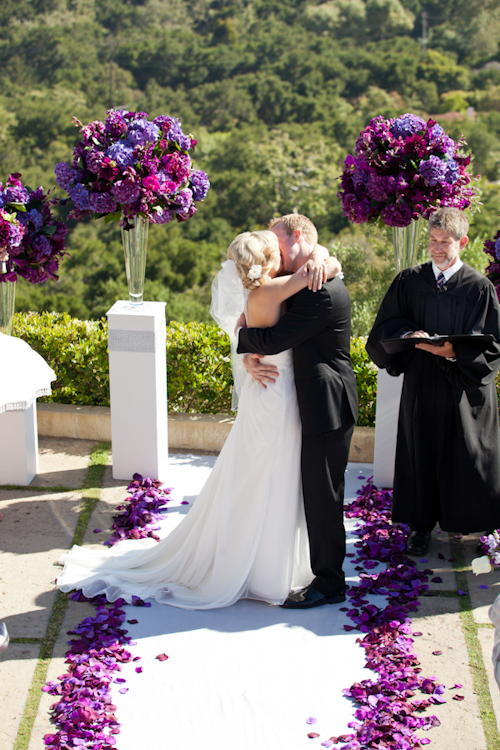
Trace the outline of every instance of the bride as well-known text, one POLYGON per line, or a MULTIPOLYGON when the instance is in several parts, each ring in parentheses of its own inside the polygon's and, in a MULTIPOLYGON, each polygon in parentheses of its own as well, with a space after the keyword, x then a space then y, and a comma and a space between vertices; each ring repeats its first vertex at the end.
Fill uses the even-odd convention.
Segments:
MULTIPOLYGON (((238 413, 230 434, 208 479, 186 517, 166 538, 151 547, 151 540, 125 541, 103 551, 74 546, 62 559, 64 567, 57 584, 62 591, 81 589, 88 598, 104 593, 111 602, 121 597, 130 602, 133 595, 186 609, 226 608, 244 597, 276 604, 283 604, 292 586, 305 586, 311 579, 305 522, 302 509, 300 471, 301 426, 296 399, 291 350, 263 358, 278 367, 280 376, 271 387, 263 388, 249 376, 245 378, 239 399, 238 413)), ((324 248, 317 247, 307 264, 290 276, 277 276, 281 263, 277 236, 268 230, 239 234, 228 248, 228 258, 218 276, 248 291, 245 313, 250 327, 268 327, 277 323, 288 298, 307 286, 314 289, 317 276, 334 276, 340 267, 324 248)))

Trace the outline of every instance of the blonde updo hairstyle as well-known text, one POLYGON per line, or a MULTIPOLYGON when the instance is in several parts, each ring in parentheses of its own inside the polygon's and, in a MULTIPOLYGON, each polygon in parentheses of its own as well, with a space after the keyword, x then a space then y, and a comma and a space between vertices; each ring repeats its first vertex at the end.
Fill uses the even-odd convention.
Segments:
POLYGON ((228 249, 228 259, 234 260, 239 275, 245 288, 251 290, 264 284, 269 270, 275 263, 279 250, 278 240, 275 234, 268 230, 245 232, 240 234, 233 240, 228 249), (262 267, 262 277, 253 280, 247 275, 254 264, 262 267))

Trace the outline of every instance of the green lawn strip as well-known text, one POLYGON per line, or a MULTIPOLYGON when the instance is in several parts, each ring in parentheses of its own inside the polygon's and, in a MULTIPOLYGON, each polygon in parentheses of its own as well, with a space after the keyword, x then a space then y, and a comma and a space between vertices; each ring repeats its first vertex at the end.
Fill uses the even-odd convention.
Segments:
MULTIPOLYGON (((27 750, 30 740, 42 693, 42 688, 46 682, 48 669, 55 645, 67 610, 69 595, 57 590, 56 597, 45 635, 41 643, 40 653, 35 669, 13 750, 27 750)), ((110 447, 110 442, 101 442, 93 447, 82 491, 82 504, 72 544, 81 544, 92 513, 100 497, 104 472, 110 447)), ((32 642, 31 639, 16 639, 20 642, 32 642)))
POLYGON ((482 654, 481 646, 478 636, 479 627, 474 618, 467 580, 466 571, 468 570, 462 545, 456 539, 450 539, 452 556, 456 558, 453 564, 457 581, 458 589, 467 593, 458 597, 460 610, 460 618, 469 655, 469 664, 478 701, 480 715, 487 743, 488 750, 500 750, 500 739, 498 735, 496 718, 489 689, 488 679, 482 654))

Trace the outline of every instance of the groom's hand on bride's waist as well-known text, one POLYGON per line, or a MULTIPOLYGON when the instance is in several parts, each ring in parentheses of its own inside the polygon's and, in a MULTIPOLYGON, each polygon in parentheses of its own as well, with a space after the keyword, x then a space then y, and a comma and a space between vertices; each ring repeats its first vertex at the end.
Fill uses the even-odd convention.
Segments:
POLYGON ((256 380, 263 388, 267 388, 266 383, 275 383, 277 377, 279 377, 277 366, 265 363, 261 363, 259 354, 248 353, 243 356, 243 362, 245 367, 255 381, 256 380))

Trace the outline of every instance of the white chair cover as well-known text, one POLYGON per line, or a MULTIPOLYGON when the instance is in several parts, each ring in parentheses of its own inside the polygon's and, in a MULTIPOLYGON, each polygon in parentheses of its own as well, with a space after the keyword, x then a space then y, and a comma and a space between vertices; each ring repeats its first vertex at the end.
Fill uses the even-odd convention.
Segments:
POLYGON ((22 339, 6 335, 0 333, 0 412, 28 409, 38 397, 51 394, 51 388, 50 383, 57 378, 54 372, 40 355, 36 352, 22 339))

